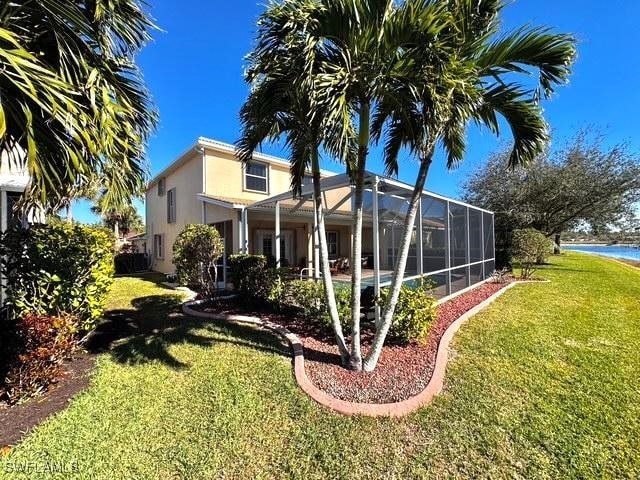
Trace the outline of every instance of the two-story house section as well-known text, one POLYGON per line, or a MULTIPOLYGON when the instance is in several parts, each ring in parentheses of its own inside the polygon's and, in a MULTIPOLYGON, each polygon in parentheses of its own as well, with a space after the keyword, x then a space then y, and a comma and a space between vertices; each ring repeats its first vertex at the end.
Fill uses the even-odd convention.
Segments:
MULTIPOLYGON (((201 223, 215 226, 224 239, 225 254, 220 261, 218 277, 223 285, 227 280, 227 255, 240 252, 267 255, 278 266, 292 267, 301 276, 319 277, 319 244, 313 205, 313 187, 310 177, 304 181, 301 195, 294 196, 290 187, 290 165, 288 161, 256 152, 249 164, 243 165, 236 156, 232 145, 200 137, 196 143, 149 183, 146 194, 146 251, 152 258, 151 269, 165 273, 174 273, 172 249, 175 239, 188 223, 201 223)), ((487 278, 494 270, 493 213, 428 191, 423 191, 405 272, 406 282, 427 275, 437 286, 436 295, 443 296, 458 292, 487 278)), ((381 286, 388 285, 399 254, 404 223, 413 187, 395 179, 365 171, 364 207, 361 254, 363 284, 373 286, 377 294, 381 286)), ((322 171, 321 191, 325 215, 326 237, 333 280, 348 283, 353 239, 352 230, 354 192, 348 175, 322 171)))
MULTIPOLYGON (((259 208, 247 213, 248 208, 255 203, 290 190, 290 165, 288 161, 259 153, 254 154, 254 161, 245 166, 238 160, 232 145, 201 137, 185 152, 149 182, 146 193, 146 249, 151 258, 152 269, 164 273, 174 272, 172 247, 177 236, 188 223, 214 224, 224 238, 226 256, 220 262, 225 266, 227 255, 243 251, 275 257, 277 249, 275 243, 276 235, 273 216, 273 208, 259 208), (248 228, 242 229, 243 214, 249 219, 248 228)), ((302 268, 312 268, 312 255, 313 214, 310 207, 301 209, 283 218, 280 235, 281 263, 302 268)), ((328 235, 332 257, 348 256, 350 235, 348 217, 340 224, 333 224, 328 235)), ((331 172, 322 171, 323 177, 335 175, 331 172)), ((341 207, 350 212, 350 203, 341 207)), ((220 268, 224 279, 225 269, 220 268)))

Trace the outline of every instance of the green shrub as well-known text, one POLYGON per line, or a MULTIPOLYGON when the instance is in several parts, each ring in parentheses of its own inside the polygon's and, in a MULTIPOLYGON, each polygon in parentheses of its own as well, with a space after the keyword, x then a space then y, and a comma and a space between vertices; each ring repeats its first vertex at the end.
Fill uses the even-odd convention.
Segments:
POLYGON ((513 259, 518 262, 521 268, 521 276, 524 280, 530 278, 535 270, 535 266, 539 264, 545 263, 548 257, 553 252, 553 242, 538 230, 531 229, 514 230, 512 239, 513 243, 512 250, 513 259))
POLYGON ((275 269, 268 266, 266 257, 261 255, 236 254, 230 256, 228 260, 229 272, 229 276, 234 286, 234 288, 245 301, 254 304, 263 304, 268 302, 275 282, 278 277, 278 273, 275 269))
POLYGON ((284 301, 286 306, 298 309, 305 318, 315 321, 322 321, 326 311, 326 307, 324 299, 324 290, 323 285, 319 282, 304 280, 293 280, 286 282, 285 290, 284 301))
MULTIPOLYGON (((340 320, 344 333, 349 333, 351 324, 351 286, 334 286, 334 290, 337 307, 340 320)), ((331 328, 330 319, 327 311, 325 318, 326 318, 326 322, 331 328)))
MULTIPOLYGON (((437 315, 436 306, 436 301, 431 294, 432 286, 429 282, 422 280, 415 286, 402 285, 390 330, 390 336, 400 342, 407 343, 414 341, 419 343, 423 343, 427 340, 431 326, 435 320, 437 315)), ((381 292, 380 304, 381 303, 382 308, 388 300, 390 292, 388 288, 383 288, 381 292)))
POLYGON ((61 363, 72 354, 76 346, 76 319, 68 315, 55 316, 28 314, 22 317, 5 321, 2 327, 3 332, 0 338, 0 399, 11 403, 15 403, 26 397, 42 391, 59 376, 61 363))
POLYGON ((205 294, 210 294, 215 291, 217 280, 215 262, 224 254, 224 244, 217 229, 213 226, 200 224, 188 224, 178 236, 173 245, 173 262, 176 268, 177 281, 183 285, 194 286, 199 289, 205 294))
POLYGON ((77 319, 79 331, 90 331, 103 313, 105 296, 112 283, 114 268, 113 256, 114 240, 112 232, 104 229, 63 222, 55 222, 47 225, 34 225, 27 229, 12 229, 4 235, 0 249, 7 278, 7 300, 13 318, 23 317, 29 313, 54 316, 66 313, 77 319))
MULTIPOLYGON (((332 327, 324 292, 324 285, 320 282, 316 282, 308 280, 293 280, 285 283, 283 304, 287 307, 296 309, 300 315, 311 321, 324 325, 330 328, 332 327)), ((343 329, 348 330, 350 325, 351 311, 351 292, 349 287, 336 286, 334 290, 337 307, 339 316, 343 329)))

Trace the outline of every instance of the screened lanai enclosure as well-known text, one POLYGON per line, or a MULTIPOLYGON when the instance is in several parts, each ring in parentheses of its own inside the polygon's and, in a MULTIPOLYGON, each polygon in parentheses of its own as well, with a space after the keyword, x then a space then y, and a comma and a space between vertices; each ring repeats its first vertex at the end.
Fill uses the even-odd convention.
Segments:
MULTIPOLYGON (((494 217, 492 212, 426 191, 422 195, 419 213, 414 227, 404 281, 410 284, 424 277, 430 279, 434 286, 434 295, 440 298, 459 292, 488 278, 495 270, 494 247, 494 217)), ((313 212, 313 188, 309 181, 296 199, 290 191, 250 205, 242 210, 240 234, 241 249, 248 253, 271 255, 279 266, 294 266, 300 276, 318 279, 320 274, 316 223, 313 212)), ((373 287, 377 296, 381 288, 390 284, 402 240, 404 222, 413 186, 368 172, 365 177, 364 213, 361 263, 363 270, 363 288, 373 287)), ((351 229, 353 201, 353 189, 346 174, 322 179, 321 186, 328 246, 333 282, 350 282, 351 245, 353 240, 351 229)))

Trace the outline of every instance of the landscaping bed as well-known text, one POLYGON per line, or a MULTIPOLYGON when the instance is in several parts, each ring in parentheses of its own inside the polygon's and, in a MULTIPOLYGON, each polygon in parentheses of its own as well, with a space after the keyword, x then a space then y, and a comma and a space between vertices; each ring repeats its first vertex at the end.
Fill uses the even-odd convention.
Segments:
MULTIPOLYGON (((389 403, 405 400, 421 392, 427 385, 432 375, 439 343, 445 331, 460 316, 509 284, 485 283, 437 306, 437 317, 429 332, 427 340, 421 344, 414 342, 404 345, 388 341, 384 348, 378 364, 374 372, 353 372, 342 367, 337 347, 331 331, 325 327, 289 314, 255 311, 233 300, 229 300, 203 305, 198 308, 208 313, 247 315, 257 316, 286 327, 300 338, 304 346, 305 370, 311 381, 319 388, 339 399, 353 402, 372 403, 389 403)), ((362 343, 363 355, 367 352, 373 338, 374 331, 372 323, 362 322, 362 343)))
POLYGON ((89 385, 90 374, 95 364, 95 356, 84 352, 80 352, 71 359, 65 362, 62 367, 62 373, 55 383, 48 388, 42 395, 19 404, 12 406, 0 402, 0 446, 16 444, 23 436, 49 416, 64 409, 72 399, 89 385))

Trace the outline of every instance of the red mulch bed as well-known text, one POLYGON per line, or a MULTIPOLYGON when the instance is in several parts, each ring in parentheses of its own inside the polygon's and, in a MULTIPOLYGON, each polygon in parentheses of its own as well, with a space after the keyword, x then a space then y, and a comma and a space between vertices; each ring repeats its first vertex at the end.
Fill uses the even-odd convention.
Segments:
MULTIPOLYGON (((305 366, 307 375, 316 386, 337 398, 353 402, 376 403, 388 403, 402 401, 419 393, 427 386, 433 371, 438 345, 443 334, 450 325, 463 314, 506 286, 507 284, 485 283, 438 306, 438 315, 425 344, 396 345, 392 344, 385 345, 378 364, 374 372, 354 372, 341 367, 338 351, 332 334, 306 321, 279 314, 270 314, 250 312, 245 307, 232 304, 222 308, 208 307, 204 311, 232 314, 254 314, 285 326, 299 337, 304 344, 305 366)), ((363 356, 367 351, 373 337, 373 330, 363 325, 362 340, 363 356)))
POLYGON ((5 404, 0 404, 0 447, 8 445, 15 445, 32 429, 48 417, 66 408, 73 397, 84 390, 90 383, 90 374, 95 365, 95 356, 81 352, 63 365, 63 373, 43 396, 32 398, 25 402, 11 407, 5 404))

